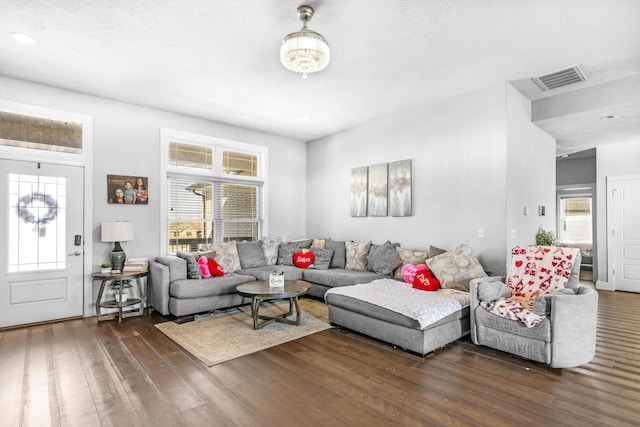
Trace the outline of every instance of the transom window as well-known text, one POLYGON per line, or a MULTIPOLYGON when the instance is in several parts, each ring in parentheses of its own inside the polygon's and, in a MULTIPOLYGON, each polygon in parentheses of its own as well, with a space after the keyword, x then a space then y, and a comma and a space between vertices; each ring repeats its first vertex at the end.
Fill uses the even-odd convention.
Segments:
POLYGON ((266 148, 237 142, 163 129, 162 134, 163 163, 166 175, 163 208, 163 221, 166 226, 166 232, 162 243, 167 252, 203 250, 214 244, 231 241, 254 240, 261 238, 264 227, 264 166, 267 152, 266 148))

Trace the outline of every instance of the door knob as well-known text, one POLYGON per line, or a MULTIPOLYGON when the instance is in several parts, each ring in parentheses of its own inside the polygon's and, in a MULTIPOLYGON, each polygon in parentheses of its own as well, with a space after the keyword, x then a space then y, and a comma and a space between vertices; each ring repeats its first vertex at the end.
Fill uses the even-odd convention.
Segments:
POLYGON ((68 254, 68 256, 80 256, 82 253, 78 251, 68 254))

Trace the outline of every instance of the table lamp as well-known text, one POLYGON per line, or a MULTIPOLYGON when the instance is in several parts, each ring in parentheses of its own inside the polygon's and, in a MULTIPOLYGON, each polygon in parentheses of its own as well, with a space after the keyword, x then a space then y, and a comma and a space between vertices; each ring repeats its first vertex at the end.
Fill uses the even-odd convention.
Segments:
POLYGON ((101 240, 104 242, 115 242, 115 246, 111 252, 111 257, 112 269, 122 271, 126 257, 125 253, 120 245, 120 242, 133 240, 134 235, 133 222, 129 221, 110 221, 101 223, 101 240))

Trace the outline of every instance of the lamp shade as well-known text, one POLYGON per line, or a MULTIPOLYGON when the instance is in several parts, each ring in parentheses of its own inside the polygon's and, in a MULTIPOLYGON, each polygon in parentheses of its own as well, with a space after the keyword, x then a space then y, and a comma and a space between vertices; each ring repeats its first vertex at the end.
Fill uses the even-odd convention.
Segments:
POLYGON ((133 221, 111 221, 101 223, 101 240, 104 242, 120 242, 133 240, 134 236, 133 221))

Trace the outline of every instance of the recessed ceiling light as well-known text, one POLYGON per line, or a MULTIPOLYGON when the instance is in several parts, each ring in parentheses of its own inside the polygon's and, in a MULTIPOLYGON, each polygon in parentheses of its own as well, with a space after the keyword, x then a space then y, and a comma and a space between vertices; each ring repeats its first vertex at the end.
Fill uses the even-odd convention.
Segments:
POLYGON ((604 115, 606 116, 601 116, 600 119, 602 120, 606 120, 615 118, 615 116, 613 115, 604 115))
POLYGON ((303 117, 303 119, 305 122, 310 122, 314 120, 315 119, 311 116, 307 116, 303 117))
POLYGON ((37 42, 33 38, 25 34, 17 32, 12 32, 12 36, 15 40, 20 42, 24 44, 34 44, 37 42))

